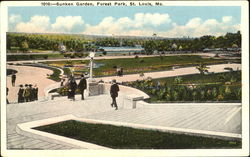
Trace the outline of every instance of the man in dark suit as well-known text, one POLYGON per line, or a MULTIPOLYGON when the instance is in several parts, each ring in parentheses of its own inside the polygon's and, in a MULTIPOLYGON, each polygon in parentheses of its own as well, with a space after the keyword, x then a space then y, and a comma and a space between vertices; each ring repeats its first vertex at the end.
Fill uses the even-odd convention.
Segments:
POLYGON ((15 86, 16 76, 14 72, 11 77, 12 86, 14 87, 15 86))
POLYGON ((24 102, 24 92, 23 85, 20 85, 20 87, 18 93, 18 103, 20 103, 24 102))
POLYGON ((81 75, 81 79, 78 85, 79 90, 81 94, 81 99, 84 100, 84 91, 87 87, 87 82, 85 77, 83 76, 85 75, 81 75))
POLYGON ((112 100, 111 106, 113 107, 113 105, 116 109, 117 111, 118 108, 116 100, 116 97, 118 97, 119 86, 117 84, 115 78, 112 82, 111 89, 110 87, 110 92, 112 100))

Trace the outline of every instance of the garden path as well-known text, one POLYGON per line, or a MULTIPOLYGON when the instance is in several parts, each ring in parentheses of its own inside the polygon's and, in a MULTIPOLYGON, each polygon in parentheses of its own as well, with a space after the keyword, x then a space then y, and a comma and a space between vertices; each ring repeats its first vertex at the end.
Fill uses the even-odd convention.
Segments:
POLYGON ((115 111, 110 105, 111 100, 110 96, 106 94, 95 96, 87 97, 84 101, 80 100, 80 95, 76 95, 76 101, 69 101, 66 97, 56 98, 52 100, 41 102, 33 102, 18 104, 11 104, 7 105, 7 148, 12 149, 79 149, 76 147, 68 146, 66 143, 62 142, 60 144, 54 143, 46 139, 40 140, 19 134, 16 131, 16 124, 54 117, 62 116, 70 114, 75 115, 76 117, 125 123, 149 125, 155 127, 172 127, 182 129, 192 129, 204 131, 212 131, 233 134, 241 134, 241 104, 184 104, 186 105, 175 103, 177 104, 153 105, 147 105, 142 108, 128 109, 123 108, 123 100, 124 94, 121 92, 117 100, 119 109, 115 111))
MULTIPOLYGON (((44 97, 44 89, 55 82, 47 78, 47 74, 52 74, 52 71, 47 69, 35 67, 25 66, 21 66, 7 65, 7 69, 8 68, 14 69, 18 71, 17 75, 16 86, 12 88, 11 81, 11 77, 7 77, 7 87, 9 88, 9 92, 8 99, 11 103, 16 102, 17 102, 17 94, 19 89, 18 85, 21 84, 26 84, 26 83, 30 84, 37 85, 39 89, 39 97, 40 99, 44 97)), ((113 79, 117 79, 117 82, 121 82, 134 81, 144 79, 148 77, 154 78, 160 78, 178 76, 194 74, 198 74, 200 72, 194 67, 188 67, 184 68, 180 68, 172 70, 167 71, 153 72, 144 73, 144 77, 140 77, 139 74, 134 74, 124 75, 121 77, 117 76, 113 76, 96 78, 96 82, 97 81, 103 80, 105 82, 109 82, 113 79)), ((233 69, 234 70, 240 70, 241 68, 241 64, 220 64, 216 65, 212 65, 208 66, 209 68, 209 72, 213 72, 215 73, 222 72, 226 72, 225 67, 229 67, 233 69)))
MULTIPOLYGON (((143 77, 142 77, 138 74, 123 75, 122 77, 118 76, 103 77, 97 78, 95 79, 98 81, 103 80, 104 82, 108 82, 112 80, 112 79, 116 79, 118 83, 119 82, 126 82, 140 80, 150 77, 154 79, 159 78, 171 77, 178 76, 194 74, 199 74, 199 71, 195 68, 197 67, 187 67, 185 68, 179 68, 167 71, 151 72, 145 72, 143 77)), ((234 70, 241 70, 241 64, 219 64, 217 65, 210 65, 208 70, 210 73, 212 72, 216 73, 229 71, 224 69, 224 68, 229 67, 233 69, 234 70)))
POLYGON ((44 89, 48 86, 55 83, 56 82, 52 80, 47 78, 47 75, 49 75, 53 73, 53 71, 48 69, 36 67, 27 66, 23 66, 7 65, 7 69, 13 69, 18 71, 16 74, 16 82, 14 87, 12 86, 11 81, 11 75, 10 75, 6 77, 7 83, 7 87, 9 88, 9 92, 8 99, 10 103, 17 102, 17 94, 19 89, 19 85, 29 84, 36 85, 37 85, 38 89, 39 89, 38 94, 38 98, 41 98, 45 96, 44 89))

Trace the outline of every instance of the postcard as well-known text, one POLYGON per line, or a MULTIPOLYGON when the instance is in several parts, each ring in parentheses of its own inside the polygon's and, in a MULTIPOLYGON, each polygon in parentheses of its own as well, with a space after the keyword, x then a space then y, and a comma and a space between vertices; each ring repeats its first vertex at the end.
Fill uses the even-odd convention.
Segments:
POLYGON ((249 33, 248 1, 89 1, 3 1, 1 5, 1 153, 3 157, 24 156, 118 156, 134 157, 151 156, 247 156, 249 152, 249 33))

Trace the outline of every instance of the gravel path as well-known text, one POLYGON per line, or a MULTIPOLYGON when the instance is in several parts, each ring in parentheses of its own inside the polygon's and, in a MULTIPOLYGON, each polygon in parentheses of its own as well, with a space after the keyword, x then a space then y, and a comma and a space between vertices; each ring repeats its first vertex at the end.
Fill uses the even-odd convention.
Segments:
POLYGON ((27 66, 21 66, 7 65, 7 69, 13 69, 18 71, 16 74, 16 81, 15 86, 14 88, 11 84, 11 75, 7 76, 7 87, 9 88, 9 92, 8 99, 10 103, 17 102, 17 94, 19 89, 19 85, 22 84, 22 85, 27 84, 37 85, 38 89, 39 89, 38 94, 38 98, 40 98, 44 96, 44 88, 50 85, 55 83, 56 82, 47 78, 47 74, 52 74, 53 72, 53 71, 48 69, 35 67, 27 66))

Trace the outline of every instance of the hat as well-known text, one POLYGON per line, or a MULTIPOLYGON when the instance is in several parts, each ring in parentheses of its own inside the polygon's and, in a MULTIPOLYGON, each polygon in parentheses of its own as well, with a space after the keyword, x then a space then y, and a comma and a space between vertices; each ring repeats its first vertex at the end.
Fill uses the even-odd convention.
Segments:
POLYGON ((113 79, 112 82, 115 83, 116 83, 116 79, 113 79))
POLYGON ((29 86, 27 85, 29 84, 25 84, 25 87, 29 86))
POLYGON ((23 87, 23 85, 19 85, 19 87, 23 87))

